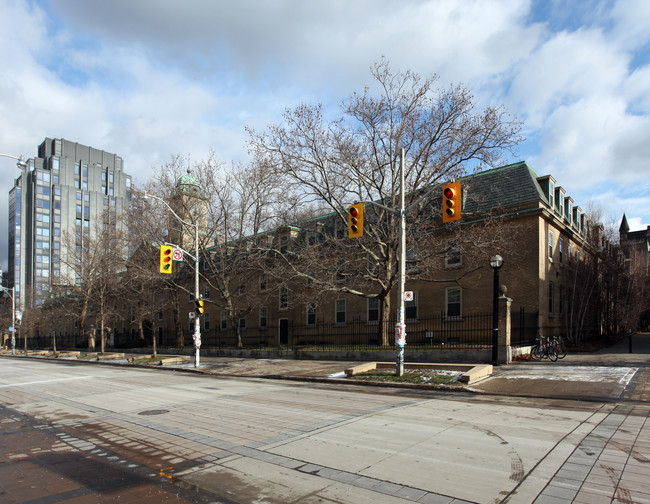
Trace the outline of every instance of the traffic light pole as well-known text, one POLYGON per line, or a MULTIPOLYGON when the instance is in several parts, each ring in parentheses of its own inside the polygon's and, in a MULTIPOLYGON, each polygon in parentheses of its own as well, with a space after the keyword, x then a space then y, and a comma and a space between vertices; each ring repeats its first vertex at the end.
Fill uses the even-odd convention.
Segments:
POLYGON ((406 263, 406 213, 416 205, 422 198, 427 197, 429 193, 420 198, 407 209, 405 207, 405 177, 404 173, 405 157, 405 150, 401 148, 400 177, 400 208, 397 210, 376 202, 370 201, 364 203, 379 207, 392 213, 397 216, 399 220, 398 231, 399 235, 398 266, 399 269, 398 274, 399 278, 398 285, 398 300, 399 304, 395 329, 395 345, 397 350, 396 367, 396 376, 402 376, 404 371, 404 349, 406 342, 405 299, 406 263))
POLYGON ((401 377, 404 372, 404 350, 406 334, 405 311, 405 303, 406 257, 406 221, 405 198, 405 175, 404 177, 405 152, 402 148, 401 153, 400 176, 400 207, 398 216, 399 218, 399 288, 398 292, 399 308, 395 332, 395 344, 397 349, 396 372, 396 376, 401 377))
MULTIPOLYGON (((402 147, 401 152, 400 175, 400 205, 399 209, 394 209, 373 201, 362 202, 364 203, 379 207, 391 212, 399 218, 399 258, 398 266, 399 270, 398 295, 399 305, 395 330, 395 345, 397 350, 396 369, 396 376, 402 376, 404 372, 404 348, 406 344, 405 292, 406 270, 406 214, 414 208, 423 200, 429 197, 437 187, 434 187, 418 198, 407 208, 405 208, 405 151, 402 147)), ((457 214, 452 220, 456 220, 460 218, 460 206, 457 214)), ((460 184, 455 187, 457 193, 460 193, 460 184)))
POLYGON ((16 324, 15 287, 13 287, 10 289, 5 287, 1 285, 2 274, 2 270, 0 270, 0 291, 9 293, 11 290, 12 307, 11 326, 11 341, 12 355, 16 356, 15 355, 15 351, 16 337, 15 339, 16 324))
MULTIPOLYGON (((178 221, 187 226, 194 226, 195 236, 195 256, 185 253, 195 261, 195 277, 194 294, 195 300, 199 300, 200 295, 199 286, 199 236, 198 221, 195 223, 189 223, 180 218, 167 202, 161 198, 150 194, 144 193, 144 199, 153 198, 163 203, 178 221)), ((199 368, 200 362, 200 348, 201 344, 200 321, 198 317, 194 326, 193 342, 195 349, 195 367, 199 368)))

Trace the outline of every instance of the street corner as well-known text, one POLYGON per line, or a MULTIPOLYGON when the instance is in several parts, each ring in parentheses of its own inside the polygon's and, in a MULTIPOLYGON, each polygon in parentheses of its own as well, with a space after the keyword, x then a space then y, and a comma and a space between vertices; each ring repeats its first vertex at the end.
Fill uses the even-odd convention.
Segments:
POLYGON ((635 378, 640 368, 632 367, 594 366, 580 366, 524 364, 503 368, 492 376, 478 383, 472 388, 476 391, 493 394, 538 397, 561 398, 571 399, 618 400, 627 395, 636 382, 635 378))

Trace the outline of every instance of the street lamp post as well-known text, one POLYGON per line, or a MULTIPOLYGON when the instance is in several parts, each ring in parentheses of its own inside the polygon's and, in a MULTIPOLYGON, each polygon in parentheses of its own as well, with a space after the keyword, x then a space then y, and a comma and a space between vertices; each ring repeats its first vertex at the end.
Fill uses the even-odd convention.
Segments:
MULTIPOLYGON (((15 293, 15 287, 7 288, 3 287, 0 283, 0 290, 8 293, 11 289, 12 308, 12 329, 11 333, 12 355, 15 355, 15 344, 16 340, 15 336, 16 326, 16 316, 15 293)), ((4 157, 16 160, 18 168, 20 168, 21 172, 27 169, 27 164, 23 155, 17 156, 6 154, 0 153, 0 157, 4 157)), ((2 272, 0 269, 0 282, 2 277, 2 272)), ((21 198, 21 207, 23 202, 25 198, 21 198)), ((25 214, 21 210, 21 215, 25 214)))
MULTIPOLYGON (((191 254, 186 254, 195 261, 195 291, 194 298, 198 301, 200 296, 199 287, 199 239, 198 222, 193 223, 189 223, 180 218, 166 201, 154 195, 144 193, 144 199, 151 198, 156 199, 164 204, 179 222, 187 226, 194 226, 195 236, 195 254, 194 258, 191 254)), ((193 340, 195 348, 195 367, 199 368, 200 360, 200 348, 201 344, 200 321, 197 317, 194 327, 194 331, 193 340)))
POLYGON ((500 255, 495 255, 490 260, 490 265, 493 269, 494 273, 493 290, 493 335, 492 358, 493 365, 498 365, 498 301, 499 279, 499 271, 503 264, 504 260, 500 255))
MULTIPOLYGON (((0 291, 9 293, 11 290, 12 309, 11 324, 11 337, 12 355, 15 355, 15 345, 16 341, 15 336, 16 322, 15 313, 15 295, 14 286, 10 289, 5 287, 0 284, 0 291)), ((2 278, 2 270, 0 270, 0 283, 2 278)))
POLYGON ((0 157, 5 157, 13 159, 18 161, 17 166, 22 170, 26 169, 27 168, 27 164, 23 155, 22 155, 18 157, 12 155, 0 153, 0 157))

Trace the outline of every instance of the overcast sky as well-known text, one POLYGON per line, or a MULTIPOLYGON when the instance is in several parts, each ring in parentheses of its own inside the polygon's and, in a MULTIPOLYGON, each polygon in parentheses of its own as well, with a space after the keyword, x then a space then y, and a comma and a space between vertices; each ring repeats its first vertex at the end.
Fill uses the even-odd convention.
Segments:
MULTIPOLYGON (((394 70, 413 70, 424 76, 439 74, 441 86, 462 82, 474 92, 481 107, 502 104, 524 124, 525 141, 512 161, 526 160, 539 175, 551 174, 583 210, 591 200, 600 203, 611 219, 619 221, 624 211, 633 230, 650 225, 650 1, 646 0, 229 0, 0 0, 0 153, 34 157, 44 137, 63 138, 121 155, 136 184, 145 182, 155 168, 178 154, 199 162, 213 149, 223 162, 247 160, 245 126, 261 129, 280 120, 284 109, 302 103, 321 103, 334 115, 340 102, 372 82, 369 67, 385 55, 394 70)), ((19 170, 11 159, 0 158, 0 267, 7 268, 7 195, 19 170)))

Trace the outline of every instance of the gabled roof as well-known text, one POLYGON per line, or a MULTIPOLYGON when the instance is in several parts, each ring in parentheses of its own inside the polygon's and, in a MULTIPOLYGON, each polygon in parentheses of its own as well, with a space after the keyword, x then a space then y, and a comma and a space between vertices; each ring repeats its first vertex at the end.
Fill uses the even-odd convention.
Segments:
POLYGON ((461 186, 465 186, 470 196, 464 203, 463 212, 487 212, 510 207, 530 204, 541 201, 548 204, 548 199, 542 190, 538 182, 539 175, 524 161, 481 172, 461 178, 461 186))
MULTIPOLYGON (((539 208, 540 202, 548 206, 549 202, 548 196, 542 188, 540 182, 541 177, 524 161, 515 163, 477 173, 460 178, 462 195, 467 191, 467 197, 463 199, 463 215, 490 213, 525 208, 539 208)), ((302 231, 318 222, 331 225, 335 212, 325 214, 262 232, 257 236, 272 235, 282 228, 302 231)), ((442 189, 436 193, 435 189, 430 197, 433 209, 437 203, 439 210, 442 198, 442 189)), ((445 184, 439 183, 440 190, 445 184)))

